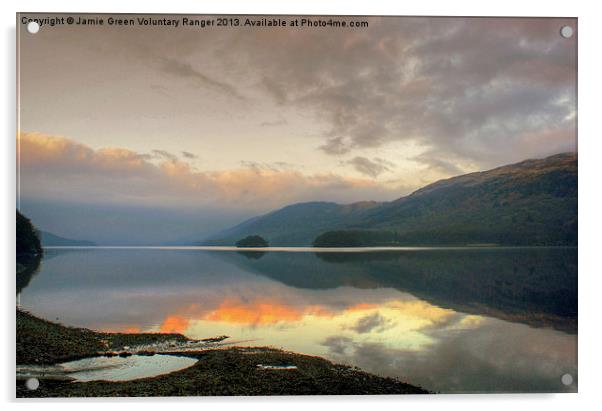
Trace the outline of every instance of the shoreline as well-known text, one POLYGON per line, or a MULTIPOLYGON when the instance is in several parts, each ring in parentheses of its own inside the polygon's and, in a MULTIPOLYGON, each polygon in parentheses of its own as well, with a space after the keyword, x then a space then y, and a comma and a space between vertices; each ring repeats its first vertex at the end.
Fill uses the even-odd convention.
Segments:
POLYGON ((166 334, 144 333, 135 334, 103 333, 81 328, 70 327, 44 320, 17 308, 16 359, 18 365, 54 365, 73 360, 99 356, 131 355, 145 352, 149 355, 160 355, 165 354, 192 357, 198 359, 197 363, 185 369, 153 377, 120 382, 97 381, 85 382, 74 382, 40 378, 40 387, 36 390, 28 390, 23 380, 16 379, 16 398, 63 397, 219 396, 256 395, 338 395, 383 394, 426 394, 428 390, 388 377, 382 377, 365 372, 357 368, 333 363, 321 357, 300 354, 268 347, 234 347, 222 348, 208 344, 201 349, 184 349, 187 344, 202 341, 192 340, 180 334, 166 334), (257 364, 280 366, 285 364, 295 366, 295 370, 261 369, 257 364), (167 344, 167 349, 155 352, 148 352, 148 345, 167 344))
POLYGON ((485 250, 526 249, 578 249, 577 245, 484 245, 442 246, 376 246, 354 247, 323 247, 301 246, 281 246, 259 247, 215 246, 193 246, 189 245, 173 246, 124 246, 97 245, 93 246, 41 246, 45 250, 160 250, 221 251, 233 251, 245 253, 260 252, 276 252, 307 253, 311 252, 316 253, 344 253, 398 251, 452 251, 485 250))

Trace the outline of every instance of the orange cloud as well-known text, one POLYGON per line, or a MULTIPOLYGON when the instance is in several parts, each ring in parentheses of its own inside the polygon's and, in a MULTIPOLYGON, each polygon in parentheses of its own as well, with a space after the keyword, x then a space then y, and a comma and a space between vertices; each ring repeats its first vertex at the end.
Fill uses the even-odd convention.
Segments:
POLYGON ((344 202, 370 198, 392 192, 374 181, 341 176, 331 173, 307 175, 289 168, 248 164, 235 169, 215 171, 198 171, 185 159, 179 159, 175 155, 163 156, 141 153, 119 147, 94 149, 66 138, 38 133, 21 133, 18 137, 18 160, 21 172, 22 191, 35 197, 44 196, 64 200, 71 198, 79 200, 83 198, 119 201, 131 204, 147 203, 154 204, 202 204, 251 208, 270 208, 298 201, 326 199, 344 202))
MULTIPOLYGON (((284 322, 290 323, 300 321, 306 316, 323 317, 333 317, 338 314, 332 310, 321 305, 309 305, 301 308, 290 306, 285 303, 263 299, 250 302, 243 302, 233 298, 227 298, 215 309, 207 313, 202 317, 204 320, 225 322, 233 324, 258 325, 269 325, 284 322)), ((379 307, 375 304, 361 303, 341 310, 343 314, 372 310, 379 307)))
POLYGON ((301 310, 278 303, 265 301, 257 301, 249 303, 244 303, 231 299, 226 299, 218 308, 208 313, 204 317, 205 320, 216 321, 238 324, 260 325, 273 324, 280 322, 291 322, 298 321, 302 318, 303 314, 301 310))
POLYGON ((93 327, 93 328, 103 332, 114 333, 121 333, 130 334, 143 332, 141 328, 139 326, 133 325, 121 325, 114 327, 104 327, 101 325, 93 327))
MULTIPOLYGON (((380 303, 353 303, 348 306, 337 309, 320 304, 304 305, 296 306, 271 298, 257 298, 251 301, 244 301, 237 297, 227 297, 214 308, 204 308, 200 305, 194 304, 179 309, 177 314, 168 315, 163 321, 159 329, 162 333, 186 333, 195 321, 205 321, 243 326, 265 326, 297 323, 312 317, 326 318, 345 317, 354 318, 384 309, 389 311, 389 316, 400 316, 406 319, 420 320, 421 324, 433 324, 443 322, 455 313, 454 311, 437 307, 420 300, 404 301, 392 300, 380 303), (391 309, 399 313, 394 314, 391 309)), ((135 332, 135 328, 130 329, 135 332)))
POLYGON ((189 320, 181 316, 173 315, 175 316, 170 316, 166 318, 160 327, 160 333, 184 333, 189 325, 189 320))
POLYGON ((350 313, 362 311, 371 310, 379 307, 378 306, 377 304, 363 303, 359 303, 357 304, 352 306, 346 309, 345 308, 345 312, 350 313))
POLYGON ((22 169, 33 168, 46 168, 50 172, 60 170, 60 171, 73 170, 105 172, 121 172, 148 171, 152 169, 151 164, 146 161, 147 156, 139 154, 133 151, 121 148, 106 148, 95 150, 66 138, 46 135, 41 133, 22 133, 18 136, 17 159, 22 169))
POLYGON ((141 331, 140 327, 133 326, 135 327, 128 327, 121 331, 122 333, 131 334, 140 333, 141 331))

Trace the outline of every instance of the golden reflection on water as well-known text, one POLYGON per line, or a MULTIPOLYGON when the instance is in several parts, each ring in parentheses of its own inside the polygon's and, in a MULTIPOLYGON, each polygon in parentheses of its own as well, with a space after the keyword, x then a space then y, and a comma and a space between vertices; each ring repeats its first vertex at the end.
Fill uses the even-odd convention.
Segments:
POLYGON ((441 308, 419 299, 392 299, 380 302, 359 302, 337 307, 315 304, 303 306, 289 304, 279 299, 259 298, 247 301, 242 298, 229 296, 213 307, 204 307, 199 304, 191 304, 164 318, 161 323, 144 329, 129 325, 121 329, 110 331, 181 333, 192 338, 204 338, 225 334, 232 336, 234 342, 275 346, 317 355, 327 352, 324 342, 333 337, 350 339, 358 343, 379 343, 388 348, 395 349, 418 351, 434 343, 433 331, 443 328, 447 330, 474 328, 479 326, 484 317, 458 313, 453 310, 441 308))
POLYGON ((505 264, 499 262, 501 252, 464 255, 397 255, 392 258, 359 258, 349 261, 327 261, 310 254, 268 254, 259 260, 250 260, 237 254, 101 250, 89 252, 63 252, 46 258, 41 271, 21 293, 23 307, 44 318, 103 331, 180 333, 198 339, 229 335, 225 342, 243 346, 270 346, 324 357, 336 362, 357 366, 369 372, 391 376, 441 392, 517 392, 576 391, 576 384, 564 387, 558 378, 565 373, 577 376, 577 339, 570 326, 570 310, 565 314, 563 301, 571 302, 573 271, 562 269, 573 260, 558 257, 556 252, 503 252, 505 264), (551 299, 529 299, 533 289, 551 299), (481 267, 496 267, 502 270, 480 275, 481 267), (529 267, 538 267, 536 279, 529 267), (508 296, 508 284, 512 285, 512 295, 508 296), (520 288, 524 278, 531 282, 520 288))

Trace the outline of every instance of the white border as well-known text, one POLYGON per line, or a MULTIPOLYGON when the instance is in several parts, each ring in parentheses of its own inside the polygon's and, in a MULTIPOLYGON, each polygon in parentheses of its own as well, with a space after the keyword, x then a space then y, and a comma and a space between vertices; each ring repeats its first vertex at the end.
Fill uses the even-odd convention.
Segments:
POLYGON ((131 407, 131 402, 144 402, 144 407, 150 410, 164 410, 171 403, 178 407, 214 407, 220 410, 243 407, 252 410, 282 409, 297 410, 324 406, 357 411, 374 405, 382 409, 409 408, 459 410, 473 409, 504 410, 511 408, 546 407, 545 411, 594 408, 600 401, 597 394, 600 389, 600 306, 595 303, 600 300, 602 268, 596 254, 602 229, 600 213, 602 179, 599 123, 602 116, 600 77, 602 73, 600 50, 602 15, 596 1, 564 0, 531 1, 519 0, 478 1, 460 0, 418 0, 411 2, 336 0, 324 1, 260 0, 216 1, 172 0, 151 3, 121 0, 89 1, 73 0, 23 0, 1 2, 2 42, 1 69, 4 92, 1 100, 4 131, 2 141, 3 166, 2 239, 0 250, 4 271, 5 292, 2 307, 4 328, 1 354, 2 398, 11 409, 21 406, 42 407, 48 411, 85 408, 96 409, 131 407), (579 17, 579 23, 579 249, 579 394, 545 395, 448 395, 423 397, 347 397, 193 398, 139 400, 125 399, 18 402, 14 402, 14 283, 15 131, 15 15, 16 11, 79 12, 193 13, 318 14, 426 15, 579 17))

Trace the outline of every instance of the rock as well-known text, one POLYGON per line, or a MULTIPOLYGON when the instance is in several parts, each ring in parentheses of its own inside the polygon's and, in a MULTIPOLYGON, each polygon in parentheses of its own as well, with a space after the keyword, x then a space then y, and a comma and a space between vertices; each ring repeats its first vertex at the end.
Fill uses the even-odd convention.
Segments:
POLYGON ((146 356, 153 356, 157 353, 156 352, 147 350, 143 350, 136 353, 137 355, 146 356))
POLYGON ((220 342, 230 337, 226 335, 222 335, 222 336, 208 338, 200 340, 201 341, 207 343, 215 343, 220 342))
POLYGON ((261 370, 296 370, 298 366, 292 365, 269 365, 257 364, 257 368, 261 370))

